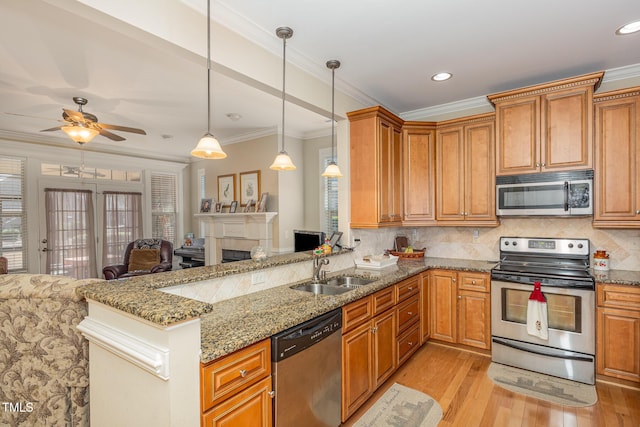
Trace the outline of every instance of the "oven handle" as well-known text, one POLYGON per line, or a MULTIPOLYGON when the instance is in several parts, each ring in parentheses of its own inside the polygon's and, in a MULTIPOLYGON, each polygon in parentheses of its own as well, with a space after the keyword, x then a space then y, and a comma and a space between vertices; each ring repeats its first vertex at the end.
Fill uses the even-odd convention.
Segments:
POLYGON ((499 344, 519 350, 548 357, 552 357, 580 361, 591 362, 594 360, 588 357, 574 356, 562 355, 550 354, 536 351, 519 346, 502 340, 498 338, 492 338, 492 342, 499 344))
POLYGON ((566 180, 564 183, 564 212, 569 211, 569 184, 566 180))

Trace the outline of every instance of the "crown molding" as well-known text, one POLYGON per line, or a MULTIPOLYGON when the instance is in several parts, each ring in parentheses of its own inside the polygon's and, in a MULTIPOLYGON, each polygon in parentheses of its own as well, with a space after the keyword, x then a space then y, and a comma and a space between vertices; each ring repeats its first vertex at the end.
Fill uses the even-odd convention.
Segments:
POLYGON ((443 104, 431 107, 409 111, 399 115, 404 121, 417 121, 424 120, 428 118, 472 109, 481 108, 485 109, 489 108, 493 109, 493 107, 486 97, 487 96, 481 96, 479 97, 471 98, 464 100, 443 104))
POLYGON ((606 71, 603 79, 603 83, 627 79, 640 77, 640 63, 616 68, 614 68, 606 71))

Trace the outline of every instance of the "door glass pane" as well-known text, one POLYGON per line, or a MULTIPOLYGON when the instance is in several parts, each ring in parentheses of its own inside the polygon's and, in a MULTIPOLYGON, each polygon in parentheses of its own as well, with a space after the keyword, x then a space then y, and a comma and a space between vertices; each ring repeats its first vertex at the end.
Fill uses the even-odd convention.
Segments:
MULTIPOLYGON (((549 328, 580 333, 581 331, 581 297, 577 296, 556 294, 545 292, 544 295, 547 301, 548 321, 549 328)), ((502 288, 502 319, 508 321, 519 323, 526 324, 528 302, 530 291, 502 288)))

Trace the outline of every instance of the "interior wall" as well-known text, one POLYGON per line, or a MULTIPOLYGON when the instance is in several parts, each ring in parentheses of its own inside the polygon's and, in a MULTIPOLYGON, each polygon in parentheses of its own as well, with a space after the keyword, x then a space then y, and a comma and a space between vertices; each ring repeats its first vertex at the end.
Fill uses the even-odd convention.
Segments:
POLYGON ((331 135, 326 136, 305 140, 304 145, 304 220, 303 227, 306 230, 321 230, 320 186, 321 175, 323 171, 320 166, 319 150, 331 147, 331 135))
POLYGON ((274 220, 274 252, 283 253, 294 252, 293 230, 302 228, 304 224, 304 183, 305 177, 304 172, 303 149, 304 143, 297 139, 287 137, 286 142, 286 150, 297 167, 296 171, 283 171, 277 172, 278 176, 278 183, 279 191, 277 197, 278 215, 274 220))

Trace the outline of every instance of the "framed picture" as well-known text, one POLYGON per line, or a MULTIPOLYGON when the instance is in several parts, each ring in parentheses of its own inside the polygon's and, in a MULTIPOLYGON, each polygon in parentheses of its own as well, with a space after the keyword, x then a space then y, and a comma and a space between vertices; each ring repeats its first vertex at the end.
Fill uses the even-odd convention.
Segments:
POLYGON ((202 199, 201 202, 200 209, 200 213, 207 213, 211 212, 212 204, 212 199, 208 198, 209 199, 202 199))
POLYGON ((260 193, 260 170, 256 170, 252 171, 244 172, 240 173, 240 202, 241 206, 245 206, 249 200, 253 199, 254 201, 260 193))
POLYGON ((249 199, 246 204, 244 208, 243 212, 247 213, 252 212, 255 210, 255 200, 253 199, 249 199))
POLYGON ((218 199, 222 206, 230 205, 232 201, 236 200, 236 181, 235 174, 229 174, 227 175, 221 175, 217 177, 218 183, 218 199))
POLYGON ((266 212, 266 207, 268 196, 268 192, 263 192, 265 193, 262 193, 259 201, 257 205, 256 206, 256 212, 266 212))
POLYGON ((336 245, 339 246, 338 243, 343 234, 343 232, 337 231, 338 232, 333 232, 329 240, 329 245, 330 245, 332 249, 336 247, 336 245))
POLYGON ((214 212, 217 213, 221 213, 222 209, 222 203, 218 202, 217 201, 214 205, 214 212))
POLYGON ((230 205, 229 212, 230 213, 235 213, 237 209, 238 203, 236 200, 233 200, 230 205))

